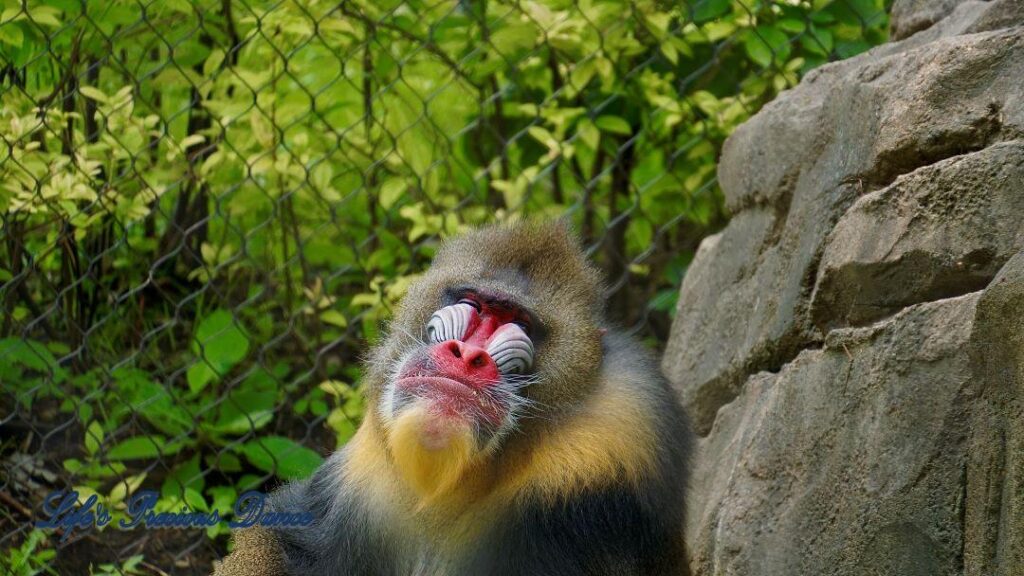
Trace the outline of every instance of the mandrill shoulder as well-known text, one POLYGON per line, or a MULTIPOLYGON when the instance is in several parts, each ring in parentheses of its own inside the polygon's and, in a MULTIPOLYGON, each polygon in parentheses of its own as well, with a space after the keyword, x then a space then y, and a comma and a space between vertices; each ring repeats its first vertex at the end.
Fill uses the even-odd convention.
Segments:
POLYGON ((691 440, 687 422, 669 385, 660 375, 652 357, 636 341, 618 334, 608 333, 600 384, 579 410, 546 435, 546 441, 530 456, 509 517, 494 529, 469 562, 469 574, 619 575, 676 575, 685 573, 683 530, 687 458, 691 440))
POLYGON ((609 331, 603 339, 604 355, 602 366, 602 378, 607 382, 610 395, 639 412, 637 418, 648 424, 652 436, 650 448, 662 458, 670 459, 665 464, 674 463, 675 467, 664 472, 684 478, 693 441, 689 420, 675 391, 661 372, 655 354, 635 339, 616 331, 609 331))
POLYGON ((521 483, 534 492, 549 497, 589 488, 611 485, 645 486, 658 477, 684 481, 691 441, 688 422, 673 391, 658 369, 652 355, 636 340, 610 330, 604 337, 604 351, 598 384, 578 408, 550 426, 530 453, 523 467, 519 461, 512 465, 522 468, 521 483))

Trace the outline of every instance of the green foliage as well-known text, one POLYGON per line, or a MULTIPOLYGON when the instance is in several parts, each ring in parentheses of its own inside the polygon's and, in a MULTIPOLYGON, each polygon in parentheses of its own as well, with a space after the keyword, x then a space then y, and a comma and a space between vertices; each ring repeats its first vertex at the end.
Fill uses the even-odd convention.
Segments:
POLYGON ((189 389, 193 392, 201 391, 212 381, 221 379, 239 362, 246 356, 250 344, 244 333, 235 324, 233 316, 227 311, 220 309, 205 317, 198 325, 195 337, 192 342, 192 351, 195 357, 203 360, 194 364, 188 369, 187 378, 189 389))
MULTIPOLYGON (((756 110, 817 66, 856 54, 886 39, 883 0, 691 0, 673 3, 650 0, 321 1, 245 2, 178 0, 168 2, 29 0, 0 14, 0 138, 0 254, 0 377, 22 411, 49 402, 77 422, 82 451, 62 464, 76 485, 120 503, 133 486, 158 485, 170 505, 228 509, 238 491, 270 479, 303 477, 321 461, 321 454, 351 437, 363 414, 357 360, 446 235, 486 222, 568 214, 612 284, 608 303, 616 319, 663 339, 682 277, 700 238, 725 220, 714 170, 724 139, 756 110), (162 469, 142 469, 158 458, 162 469)), ((30 537, 19 550, 22 566, 30 561, 36 543, 30 537)))
POLYGON ((90 567, 90 576, 114 576, 143 575, 147 573, 141 566, 143 559, 143 555, 135 555, 128 558, 119 564, 110 563, 102 564, 94 568, 90 567))
POLYGON ((49 565, 56 555, 56 551, 46 547, 46 534, 39 530, 32 530, 20 546, 7 549, 6 558, 0 565, 4 566, 10 576, 34 576, 40 574, 58 575, 49 565))
POLYGON ((268 472, 275 472, 281 477, 289 480, 307 477, 322 463, 323 459, 315 452, 307 448, 302 447, 291 440, 280 436, 267 436, 250 441, 243 445, 242 449, 246 456, 253 465, 261 470, 268 472))

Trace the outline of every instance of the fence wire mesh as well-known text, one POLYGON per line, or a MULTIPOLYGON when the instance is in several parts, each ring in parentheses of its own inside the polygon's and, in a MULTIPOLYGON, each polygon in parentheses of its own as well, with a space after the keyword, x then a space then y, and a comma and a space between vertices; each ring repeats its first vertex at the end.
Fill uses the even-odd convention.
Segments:
POLYGON ((723 225, 726 217, 714 172, 721 145, 734 128, 811 69, 885 41, 888 20, 883 0, 342 0, 163 0, 37 0, 5 3, 0 19, 0 307, 0 565, 10 574, 205 574, 227 547, 228 529, 44 531, 32 527, 51 491, 75 488, 83 501, 96 494, 117 517, 129 495, 143 488, 160 492, 158 511, 229 509, 240 492, 303 476, 352 435, 362 415, 358 361, 409 284, 428 263, 440 238, 481 223, 531 216, 568 216, 605 274, 610 315, 656 346, 666 338, 681 279, 700 239, 723 225))

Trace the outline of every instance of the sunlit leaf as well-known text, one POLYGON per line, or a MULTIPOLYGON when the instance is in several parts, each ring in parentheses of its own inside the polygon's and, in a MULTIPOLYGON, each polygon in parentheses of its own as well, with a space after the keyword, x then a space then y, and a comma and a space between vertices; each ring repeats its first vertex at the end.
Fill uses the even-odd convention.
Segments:
POLYGON ((172 455, 178 452, 182 446, 181 442, 168 443, 163 436, 155 435, 132 437, 117 443, 105 452, 105 456, 110 460, 126 460, 149 459, 172 455))
POLYGON ((249 341, 244 332, 239 328, 230 312, 222 309, 212 312, 199 323, 191 348, 199 360, 188 369, 187 378, 191 391, 196 392, 206 387, 209 383, 222 377, 236 364, 248 354, 249 341))
POLYGON ((307 477, 323 462, 323 458, 314 451, 300 445, 289 439, 279 436, 268 436, 247 442, 242 446, 242 450, 249 462, 261 470, 275 474, 283 479, 298 479, 307 477))
POLYGON ((603 115, 596 118, 594 122, 601 131, 615 134, 627 136, 632 134, 632 129, 630 125, 627 121, 620 117, 609 115, 603 115))

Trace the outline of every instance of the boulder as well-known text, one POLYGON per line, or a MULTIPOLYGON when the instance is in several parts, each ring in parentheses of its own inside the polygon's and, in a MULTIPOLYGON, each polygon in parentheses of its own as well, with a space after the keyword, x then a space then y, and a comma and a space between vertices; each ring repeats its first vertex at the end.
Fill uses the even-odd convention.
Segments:
MULTIPOLYGON (((919 179, 934 176, 934 164, 1024 137, 1024 25, 966 34, 998 8, 1007 13, 1003 4, 967 2, 954 9, 951 16, 925 32, 846 61, 825 66, 809 74, 799 86, 784 93, 737 130, 725 143, 718 178, 734 217, 715 246, 700 250, 693 264, 695 278, 684 282, 663 366, 693 414, 698 433, 707 434, 718 409, 736 396, 746 376, 761 370, 776 370, 806 347, 819 345, 827 328, 847 322, 842 314, 833 319, 824 311, 827 300, 810 312, 827 240, 840 219, 859 197, 889 188, 899 178, 926 169, 919 179), (759 223, 773 218, 770 231, 759 223)), ((899 305, 952 294, 983 287, 1006 258, 1005 250, 998 255, 974 254, 986 263, 966 262, 973 272, 951 291, 913 288, 914 298, 900 300, 899 305)), ((885 305, 854 320, 860 322, 893 312, 893 306, 885 305)), ((947 287, 958 282, 943 277, 932 282, 947 287)), ((1006 20, 993 17, 987 21, 993 26, 1006 20)))
POLYGON ((938 576, 962 574, 964 476, 968 459, 968 422, 973 415, 969 399, 977 395, 979 386, 973 381, 967 348, 979 293, 913 306, 872 327, 834 330, 821 349, 803 351, 777 374, 761 373, 748 378, 739 397, 722 409, 710 434, 701 441, 694 478, 688 534, 692 570, 698 575, 861 575, 938 576))
POLYGON ((890 16, 890 39, 895 41, 917 36, 934 38, 933 34, 921 34, 922 31, 933 32, 937 28, 947 28, 944 35, 948 35, 948 27, 957 27, 959 31, 954 33, 987 31, 1019 25, 1024 18, 1024 2, 1016 0, 894 0, 890 16), (963 15, 972 13, 974 17, 964 18, 963 15))
POLYGON ((900 40, 910 36, 915 33, 930 27, 950 14, 963 0, 896 0, 893 4, 890 16, 890 39, 895 40, 900 40))
POLYGON ((908 305, 983 289, 1007 260, 1024 245, 1024 141, 1016 140, 945 160, 899 178, 893 185, 861 197, 841 218, 828 238, 811 302, 812 319, 820 329, 868 323, 888 315, 908 305))
POLYGON ((971 440, 965 478, 964 553, 964 574, 968 576, 1017 576, 1024 573, 1024 250, 1011 259, 983 293, 978 303, 969 346, 972 371, 980 394, 972 400, 976 416, 970 426, 971 440))
POLYGON ((724 231, 703 245, 698 252, 684 281, 665 356, 665 373, 681 390, 699 434, 707 434, 718 408, 734 398, 746 374, 780 366, 815 339, 804 317, 813 275, 811 271, 826 237, 845 205, 851 203, 857 194, 854 186, 839 186, 824 193, 814 194, 808 189, 801 190, 799 201, 794 201, 790 213, 754 207, 736 214, 724 231))
MULTIPOLYGON (((799 86, 781 95, 733 133, 724 145, 718 176, 729 208, 735 211, 752 204, 781 204, 806 177, 814 177, 813 184, 819 189, 855 181, 878 186, 888 184, 899 175, 952 156, 980 148, 997 141, 1024 134, 1024 109, 1017 95, 1024 72, 1024 30, 1019 26, 981 33, 941 37, 924 45, 909 41, 881 47, 852 59, 828 65, 811 72, 799 86)), ((982 13, 966 9, 961 24, 975 23, 982 13)), ((950 26, 947 32, 959 32, 964 26, 950 26)))
POLYGON ((754 116, 726 141, 718 177, 733 217, 725 230, 703 242, 683 282, 663 368, 689 410, 701 438, 693 466, 687 536, 693 575, 972 576, 1024 576, 1024 0, 895 0, 892 42, 852 59, 821 67, 754 116))

